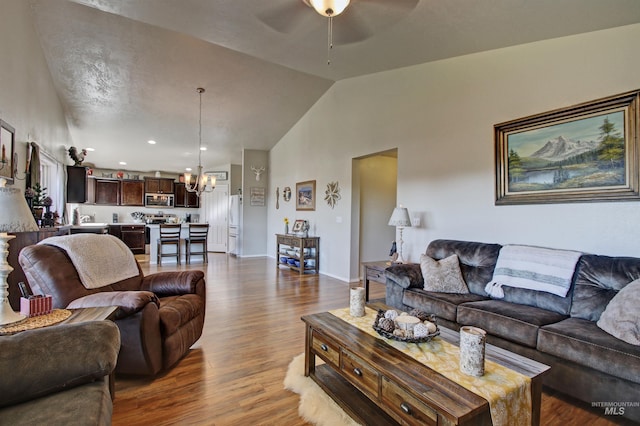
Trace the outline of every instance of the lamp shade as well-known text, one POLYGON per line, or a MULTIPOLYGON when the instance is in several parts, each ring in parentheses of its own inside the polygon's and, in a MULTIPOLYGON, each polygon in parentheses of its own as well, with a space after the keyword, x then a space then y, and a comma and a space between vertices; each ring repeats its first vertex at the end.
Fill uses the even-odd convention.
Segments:
POLYGON ((389 226, 402 227, 411 227, 411 223, 408 211, 408 209, 403 207, 395 207, 388 223, 389 226))
POLYGON ((17 188, 0 187, 0 232, 17 232, 38 231, 39 229, 22 193, 22 191, 17 188))

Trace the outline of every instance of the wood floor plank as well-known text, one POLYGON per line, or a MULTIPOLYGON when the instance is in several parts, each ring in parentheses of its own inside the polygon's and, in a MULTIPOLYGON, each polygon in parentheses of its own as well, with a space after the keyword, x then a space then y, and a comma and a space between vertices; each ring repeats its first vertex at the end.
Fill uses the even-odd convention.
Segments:
MULTIPOLYGON (((299 318, 304 315, 349 306, 349 284, 323 275, 303 275, 284 269, 276 270, 274 258, 238 258, 221 254, 209 254, 209 264, 156 266, 142 261, 141 266, 145 274, 161 271, 202 269, 207 275, 207 310, 203 335, 187 355, 172 369, 152 379, 120 376, 116 380, 116 397, 114 403, 113 426, 156 425, 210 425, 217 426, 240 425, 272 425, 303 426, 308 424, 298 416, 298 395, 284 389, 283 381, 288 365, 293 357, 304 351, 304 325, 299 318)), ((606 426, 625 422, 614 423, 618 419, 600 416, 582 405, 566 400, 560 395, 545 391, 542 400, 542 425, 578 426, 587 425, 606 426)), ((384 285, 370 282, 370 299, 384 298, 384 285)))

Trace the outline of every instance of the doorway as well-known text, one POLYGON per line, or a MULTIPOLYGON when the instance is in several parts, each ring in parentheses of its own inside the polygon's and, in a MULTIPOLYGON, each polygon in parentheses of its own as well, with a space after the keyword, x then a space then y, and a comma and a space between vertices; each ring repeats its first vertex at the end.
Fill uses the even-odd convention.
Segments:
POLYGON ((353 229, 356 234, 352 236, 352 264, 350 273, 352 277, 361 277, 361 262, 387 260, 390 248, 396 237, 396 231, 394 227, 388 226, 389 219, 396 205, 397 197, 397 148, 392 150, 376 153, 354 159, 352 164, 353 170, 353 204, 352 217, 353 229))

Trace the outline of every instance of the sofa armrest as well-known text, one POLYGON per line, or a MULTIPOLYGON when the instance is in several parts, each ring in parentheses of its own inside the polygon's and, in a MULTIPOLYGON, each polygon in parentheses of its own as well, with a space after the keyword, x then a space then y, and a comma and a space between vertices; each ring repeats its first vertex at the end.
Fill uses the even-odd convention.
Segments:
POLYGON ((129 316, 143 309, 149 303, 155 303, 159 308, 159 301, 155 294, 149 291, 105 291, 91 294, 74 300, 66 308, 73 309, 94 307, 115 306, 119 308, 116 314, 116 319, 118 319, 129 316))
POLYGON ((13 405, 97 380, 109 375, 115 368, 120 347, 120 335, 118 327, 111 321, 90 322, 60 325, 26 331, 10 336, 0 337, 0 373, 3 377, 0 381, 0 407, 13 405))
POLYGON ((395 264, 385 269, 385 273, 387 280, 403 288, 422 288, 424 285, 424 281, 421 270, 420 264, 414 263, 407 263, 403 264, 395 264))
POLYGON ((141 285, 141 289, 153 292, 159 296, 166 296, 188 294, 197 294, 204 296, 205 291, 204 286, 204 273, 198 269, 193 271, 171 272, 162 272, 148 275, 144 277, 141 285))

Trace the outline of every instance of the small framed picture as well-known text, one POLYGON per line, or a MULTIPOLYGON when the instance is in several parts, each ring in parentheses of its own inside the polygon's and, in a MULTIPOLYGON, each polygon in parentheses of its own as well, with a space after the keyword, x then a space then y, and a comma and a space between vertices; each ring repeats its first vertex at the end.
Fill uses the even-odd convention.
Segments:
POLYGON ((311 180, 313 181, 308 181, 296 183, 296 210, 302 210, 315 211, 316 186, 316 180, 311 180))
POLYGON ((294 224, 292 228, 292 232, 296 233, 297 232, 302 232, 304 226, 305 220, 295 220, 294 224))
POLYGON ((253 206, 265 206, 265 188, 259 187, 251 187, 250 190, 250 205, 253 206))
POLYGON ((216 180, 224 181, 228 180, 228 172, 224 171, 213 171, 211 172, 207 172, 208 175, 213 176, 217 179, 216 180))

